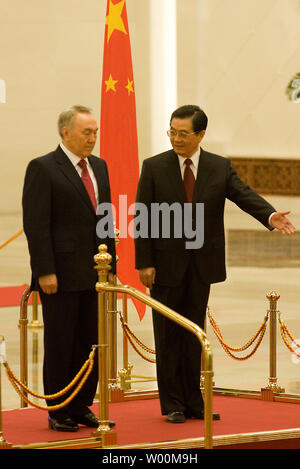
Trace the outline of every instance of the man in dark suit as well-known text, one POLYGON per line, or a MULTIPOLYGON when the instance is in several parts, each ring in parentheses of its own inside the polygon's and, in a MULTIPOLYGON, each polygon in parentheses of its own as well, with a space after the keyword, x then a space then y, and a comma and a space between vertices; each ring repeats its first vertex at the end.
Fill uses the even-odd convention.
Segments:
MULTIPOLYGON (((294 232, 294 226, 286 217, 287 212, 278 212, 266 201, 241 181, 231 166, 229 159, 208 152, 199 147, 207 126, 207 116, 198 106, 188 105, 179 108, 172 114, 168 133, 173 149, 147 159, 143 163, 137 194, 137 202, 147 207, 147 216, 140 222, 138 204, 136 215, 136 267, 139 271, 142 283, 151 290, 151 296, 197 324, 203 329, 210 288, 210 284, 223 281, 226 277, 225 261, 224 206, 226 198, 236 203, 240 208, 254 217, 270 230, 276 228, 287 234, 294 232), (199 235, 201 229, 204 242, 194 239, 194 245, 190 238, 191 232, 199 235), (184 219, 187 213, 184 209, 186 203, 191 203, 190 219, 184 219), (139 225, 144 223, 148 229, 148 236, 140 235, 142 231, 139 225), (202 203, 204 210, 203 217, 197 209, 202 203), (161 204, 162 209, 160 214, 156 206, 161 204), (184 229, 190 224, 191 230, 184 229), (168 211, 165 204, 172 209, 168 211)), ((158 385, 162 414, 167 416, 167 422, 180 423, 191 417, 203 419, 203 401, 200 389, 200 368, 201 346, 193 335, 153 310, 153 321, 156 355, 158 385)), ((214 414, 213 418, 218 419, 220 415, 214 414)))
MULTIPOLYGON (((96 233, 96 225, 100 218, 96 213, 97 205, 101 203, 110 203, 111 199, 108 173, 105 161, 100 158, 90 155, 96 142, 98 125, 89 108, 82 106, 74 106, 59 116, 58 127, 62 142, 56 150, 31 161, 27 168, 23 192, 23 217, 24 229, 28 242, 32 273, 32 290, 39 290, 42 304, 44 325, 44 389, 46 395, 51 395, 60 391, 71 382, 89 356, 93 344, 98 344, 97 307, 97 294, 95 290, 97 274, 93 257, 97 254, 99 244, 106 243, 113 260, 110 281, 115 271, 115 246, 114 239, 108 236, 100 239, 96 233)), ((79 429, 78 424, 94 427, 98 427, 98 420, 88 407, 92 404, 98 381, 97 353, 96 360, 91 374, 78 395, 65 407, 49 412, 49 427, 59 431, 75 431, 79 429)), ((66 399, 65 395, 54 400, 47 400, 48 406, 54 406, 66 399)), ((112 216, 110 222, 113 227, 112 216)))

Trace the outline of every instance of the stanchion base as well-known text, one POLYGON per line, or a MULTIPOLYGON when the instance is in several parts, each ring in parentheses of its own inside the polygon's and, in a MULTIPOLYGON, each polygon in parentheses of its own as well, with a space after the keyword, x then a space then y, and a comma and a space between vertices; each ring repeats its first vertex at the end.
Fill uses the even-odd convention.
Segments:
POLYGON ((101 440, 101 447, 112 446, 117 444, 117 435, 116 431, 112 430, 103 432, 96 430, 91 433, 91 436, 97 439, 101 440))
POLYGON ((114 403, 119 402, 123 402, 124 400, 124 390, 116 388, 113 388, 109 390, 110 400, 110 402, 114 403))
POLYGON ((278 394, 284 393, 285 391, 284 389, 276 385, 277 386, 273 386, 262 388, 261 389, 261 394, 262 400, 267 401, 273 401, 274 399, 274 395, 275 393, 278 394))
POLYGON ((4 439, 0 439, 0 449, 12 449, 13 445, 9 443, 5 440, 4 439))
POLYGON ((264 388, 262 388, 261 391, 261 396, 263 401, 273 401, 274 399, 274 393, 272 389, 264 388))

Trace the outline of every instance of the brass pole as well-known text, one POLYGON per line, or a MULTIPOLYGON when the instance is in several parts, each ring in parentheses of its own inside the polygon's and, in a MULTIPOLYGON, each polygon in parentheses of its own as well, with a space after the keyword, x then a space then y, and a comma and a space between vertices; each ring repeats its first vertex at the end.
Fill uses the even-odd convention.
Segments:
MULTIPOLYGON (((126 334, 123 333, 123 368, 127 370, 128 364, 128 343, 127 339, 126 334)), ((128 314, 127 305, 128 307, 127 299, 127 295, 124 293, 122 296, 122 310, 124 322, 127 323, 128 321, 128 314)))
POLYGON ((38 291, 32 291, 32 321, 29 323, 28 328, 43 328, 43 324, 39 321, 38 316, 38 291))
POLYGON ((103 287, 108 284, 108 273, 111 268, 109 264, 112 258, 110 254, 107 253, 107 247, 104 245, 99 245, 99 253, 94 256, 98 273, 98 281, 96 285, 96 290, 98 293, 98 358, 99 376, 99 425, 96 431, 91 434, 96 437, 100 436, 103 447, 107 444, 114 444, 116 441, 116 434, 109 426, 109 411, 108 406, 109 402, 108 395, 108 360, 109 356, 108 351, 108 332, 107 309, 107 294, 103 287))
MULTIPOLYGON (((28 386, 28 350, 27 341, 28 343, 27 328, 28 323, 27 312, 28 300, 30 296, 31 292, 30 287, 27 287, 22 296, 20 308, 19 328, 20 332, 20 380, 24 385, 28 386)), ((21 397, 21 407, 27 407, 28 405, 26 401, 21 397)), ((23 393, 27 396, 26 392, 23 393)))
MULTIPOLYGON (((204 332, 201 328, 191 321, 172 310, 156 300, 130 286, 124 285, 113 285, 106 282, 99 282, 96 287, 97 291, 113 291, 128 294, 141 301, 165 316, 196 335, 202 346, 202 350, 205 356, 205 374, 204 378, 205 386, 204 413, 204 427, 205 429, 204 444, 205 449, 212 449, 212 405, 213 395, 212 390, 213 368, 213 364, 211 347, 204 332)), ((99 248, 99 252, 105 252, 106 255, 107 248, 106 245, 101 245, 99 248)), ((103 261, 107 263, 107 258, 103 257, 103 261)))
POLYGON ((280 297, 278 293, 272 291, 267 294, 267 298, 269 301, 270 325, 269 348, 269 383, 267 389, 271 390, 278 393, 284 392, 284 389, 277 385, 277 379, 277 302, 280 297))
MULTIPOLYGON (((205 357, 201 349, 201 369, 200 382, 200 386, 202 390, 205 386, 205 382, 204 384, 205 378, 205 373, 204 375, 205 365, 205 357)), ((206 318, 205 316, 204 323, 204 327, 203 331, 204 331, 206 335, 207 332, 207 327, 206 329, 207 324, 206 322, 206 318)))
MULTIPOLYGON (((127 336, 123 331, 123 369, 119 370, 119 374, 121 383, 121 390, 131 390, 131 371, 133 366, 128 360, 128 341, 127 336)), ((122 293, 122 310, 124 323, 128 323, 128 298, 126 293, 122 293)))
POLYGON ((38 378, 38 374, 39 344, 39 334, 38 329, 33 329, 32 332, 32 372, 31 376, 32 384, 32 390, 34 390, 37 394, 38 392, 38 382, 39 382, 38 378))
MULTIPOLYGON (((108 317, 109 325, 109 370, 110 390, 115 391, 119 390, 118 382, 117 361, 117 300, 117 296, 116 292, 110 292, 108 299, 108 303, 109 313, 108 317)), ((115 240, 116 249, 119 242, 119 230, 114 226, 115 240)), ((114 275, 114 285, 116 285, 118 276, 114 275)), ((116 254, 116 263, 118 263, 118 257, 116 254)))
MULTIPOLYGON (((4 363, 5 359, 5 352, 3 349, 3 357, 1 353, 0 354, 0 449, 7 449, 11 447, 11 444, 7 443, 3 435, 2 420, 2 390, 1 375, 1 371, 2 363, 4 363)), ((4 349, 5 345, 5 341, 3 336, 0 336, 0 353, 3 346, 4 349)))
POLYGON ((97 430, 104 431, 109 431, 108 420, 108 385, 107 387, 108 379, 108 356, 107 325, 107 321, 106 292, 98 292, 98 301, 99 319, 98 317, 99 325, 99 347, 98 351, 99 363, 99 380, 100 402, 99 414, 100 418, 100 428, 97 430))
MULTIPOLYGON (((109 378, 112 388, 116 386, 117 380, 118 379, 117 374, 117 313, 116 296, 115 292, 109 292, 108 299, 108 315, 109 329, 108 327, 109 335, 109 378)), ((114 277, 114 285, 116 282, 116 277, 114 277)))

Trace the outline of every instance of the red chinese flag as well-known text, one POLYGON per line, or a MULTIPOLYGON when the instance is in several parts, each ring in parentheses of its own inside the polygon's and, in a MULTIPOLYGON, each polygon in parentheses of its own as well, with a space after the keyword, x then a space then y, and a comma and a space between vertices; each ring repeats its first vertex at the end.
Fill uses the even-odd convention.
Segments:
MULTIPOLYGON (((101 105, 100 144, 100 155, 107 162, 111 186, 112 202, 116 210, 116 228, 120 230, 119 242, 117 246, 117 253, 119 260, 117 266, 117 274, 119 281, 123 284, 128 284, 144 292, 145 288, 139 280, 138 273, 135 268, 134 240, 132 235, 133 219, 133 212, 129 215, 129 207, 133 208, 135 200, 139 174, 138 148, 136 118, 135 95, 129 32, 125 0, 108 0, 107 5, 103 65, 101 105)), ((145 305, 136 300, 132 299, 138 312, 141 320, 145 313, 145 305)))

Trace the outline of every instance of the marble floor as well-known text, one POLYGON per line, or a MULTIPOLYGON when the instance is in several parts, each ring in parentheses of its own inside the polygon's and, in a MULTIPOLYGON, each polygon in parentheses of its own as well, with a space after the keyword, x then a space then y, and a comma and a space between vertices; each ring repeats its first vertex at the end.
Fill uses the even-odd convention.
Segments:
MULTIPOLYGON (((261 326, 269 306, 266 296, 269 291, 276 291, 280 296, 278 307, 283 320, 296 340, 300 345, 300 253, 298 236, 276 240, 273 235, 278 237, 279 233, 268 233, 254 221, 249 221, 249 217, 229 205, 226 212, 227 240, 227 252, 228 276, 226 282, 213 285, 209 303, 210 309, 226 343, 233 347, 240 347, 246 344, 261 326)), ((258 391, 268 384, 269 372, 269 324, 261 344, 255 354, 246 360, 235 360, 226 354, 208 321, 207 333, 213 352, 214 380, 216 387, 221 388, 258 391)), ((30 281, 29 261, 25 236, 23 234, 0 250, 0 286, 22 285, 30 281)), ((288 393, 300 395, 300 361, 289 350, 281 338, 279 327, 277 327, 277 370, 278 384, 288 393)), ((5 337, 7 362, 15 373, 19 377, 19 307, 1 307, 0 312, 0 334, 5 337)), ((28 329, 29 388, 43 394, 41 378, 43 353, 43 328, 36 330, 28 329)), ((150 310, 148 308, 142 322, 129 299, 128 310, 128 322, 137 337, 150 348, 154 348, 150 310)), ((152 381, 132 383, 132 389, 156 389, 155 365, 146 361, 138 355, 129 344, 129 360, 133 366, 132 373, 139 376, 152 377, 152 381)), ((22 228, 21 214, 1 214, 0 245, 22 228)), ((20 399, 7 379, 5 371, 1 365, 2 408, 7 409, 20 407, 20 399)), ((291 207, 294 211, 293 221, 299 228, 300 224, 299 199, 292 199, 276 200, 279 211, 291 207)), ((118 369, 123 367, 121 326, 118 326, 118 369)), ((235 355, 242 356, 247 355, 249 350, 235 355)), ((29 321, 33 313, 29 306, 29 321)))

